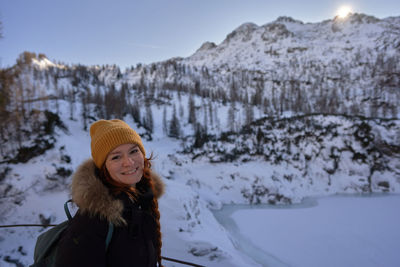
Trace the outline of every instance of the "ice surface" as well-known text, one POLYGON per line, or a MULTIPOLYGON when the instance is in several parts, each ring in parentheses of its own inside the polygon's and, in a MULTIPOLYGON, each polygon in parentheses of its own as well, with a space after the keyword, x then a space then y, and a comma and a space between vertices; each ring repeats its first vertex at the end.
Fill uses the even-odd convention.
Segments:
POLYGON ((254 260, 266 266, 292 266, 296 267, 327 266, 398 266, 400 259, 398 248, 400 244, 400 233, 399 229, 400 215, 398 208, 400 204, 400 195, 373 195, 368 197, 356 196, 337 196, 307 199, 303 204, 281 207, 266 205, 255 206, 237 205, 227 205, 220 211, 215 212, 216 218, 229 230, 239 249, 252 256, 254 260))

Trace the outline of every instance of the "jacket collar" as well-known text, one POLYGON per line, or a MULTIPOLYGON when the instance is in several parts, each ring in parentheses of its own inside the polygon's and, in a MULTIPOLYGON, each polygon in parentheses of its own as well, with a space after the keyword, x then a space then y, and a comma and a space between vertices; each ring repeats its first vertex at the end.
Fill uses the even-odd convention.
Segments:
MULTIPOLYGON (((79 208, 81 212, 89 214, 91 216, 100 216, 100 218, 105 219, 117 226, 126 224, 126 223, 122 216, 124 206, 122 201, 112 196, 108 189, 96 175, 96 168, 92 159, 88 159, 82 163, 74 174, 72 178, 71 191, 73 202, 75 202, 79 208)), ((165 187, 161 179, 156 173, 152 172, 151 177, 155 186, 154 196, 158 198, 164 193, 164 189, 165 187)))

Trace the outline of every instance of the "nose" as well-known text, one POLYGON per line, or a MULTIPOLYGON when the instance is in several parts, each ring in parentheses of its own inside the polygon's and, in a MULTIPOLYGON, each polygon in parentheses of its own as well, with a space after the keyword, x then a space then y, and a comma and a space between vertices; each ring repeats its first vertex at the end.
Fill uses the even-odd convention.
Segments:
POLYGON ((133 159, 126 155, 122 157, 124 158, 123 159, 122 162, 123 166, 128 166, 132 164, 133 163, 133 159))

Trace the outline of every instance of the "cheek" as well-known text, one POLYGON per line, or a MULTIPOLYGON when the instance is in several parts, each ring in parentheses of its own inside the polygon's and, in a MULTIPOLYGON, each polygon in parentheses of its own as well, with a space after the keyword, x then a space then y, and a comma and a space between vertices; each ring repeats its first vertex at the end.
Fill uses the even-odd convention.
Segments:
POLYGON ((112 168, 111 167, 111 163, 110 165, 108 161, 107 163, 106 161, 105 166, 108 171, 109 172, 110 172, 112 168))
POLYGON ((108 162, 106 162, 106 168, 111 177, 114 178, 116 171, 116 167, 117 169, 116 165, 108 162))

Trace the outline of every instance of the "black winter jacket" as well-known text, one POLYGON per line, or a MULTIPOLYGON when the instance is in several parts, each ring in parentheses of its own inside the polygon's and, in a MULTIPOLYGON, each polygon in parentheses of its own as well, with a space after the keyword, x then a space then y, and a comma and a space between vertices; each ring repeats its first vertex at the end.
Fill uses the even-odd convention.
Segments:
POLYGON ((91 159, 80 166, 73 177, 72 186, 72 198, 79 208, 78 212, 71 221, 69 226, 62 236, 57 249, 56 267, 148 267, 155 267, 157 257, 155 248, 156 240, 156 223, 149 210, 149 204, 153 197, 159 197, 163 192, 164 187, 159 177, 153 173, 152 178, 156 186, 156 192, 150 192, 136 202, 132 202, 127 195, 122 194, 115 198, 110 194, 108 189, 95 174, 95 166, 91 159), (109 222, 114 224, 114 232, 107 251, 105 249, 105 243, 109 222))

